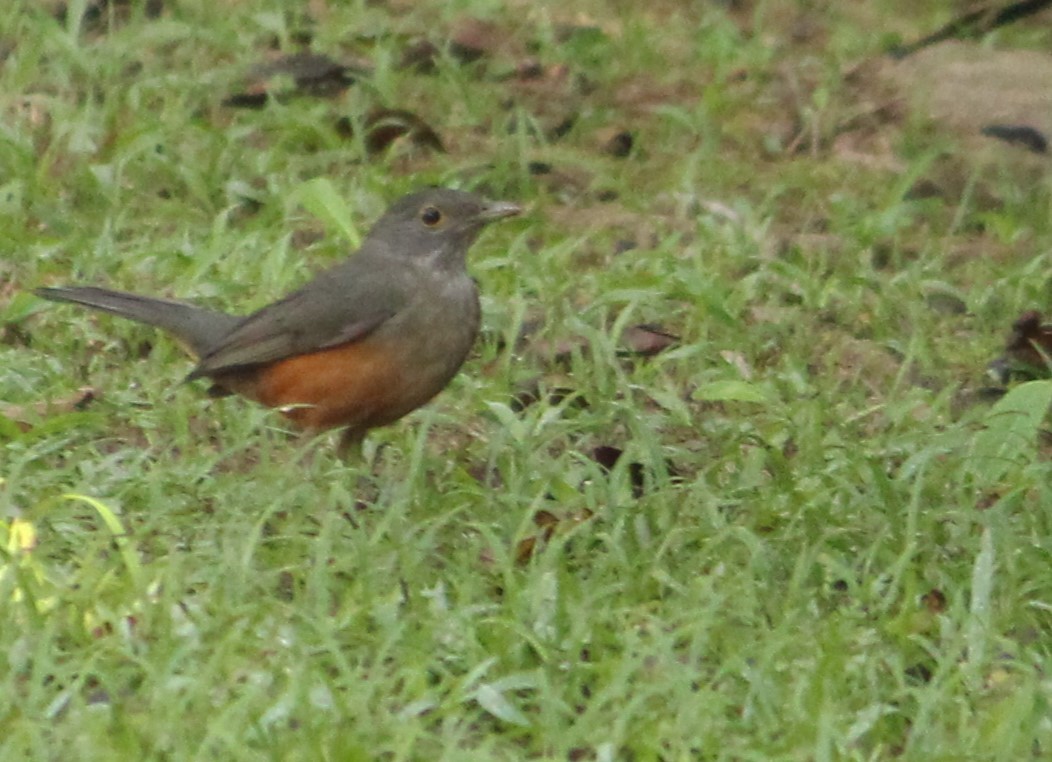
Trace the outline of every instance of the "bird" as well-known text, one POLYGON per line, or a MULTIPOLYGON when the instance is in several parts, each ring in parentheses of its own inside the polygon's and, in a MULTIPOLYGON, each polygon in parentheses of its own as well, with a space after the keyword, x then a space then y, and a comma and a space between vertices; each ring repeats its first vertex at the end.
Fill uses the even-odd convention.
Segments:
POLYGON ((297 426, 310 432, 343 429, 339 449, 344 455, 360 449, 367 431, 393 423, 428 402, 446 387, 465 362, 480 329, 479 291, 466 266, 466 255, 487 224, 522 213, 519 205, 505 201, 487 201, 472 192, 443 188, 430 188, 406 195, 391 205, 370 230, 355 253, 280 299, 244 317, 184 302, 86 285, 37 288, 35 294, 47 300, 76 304, 161 328, 183 343, 198 360, 186 380, 209 379, 215 396, 237 394, 280 412, 297 426))

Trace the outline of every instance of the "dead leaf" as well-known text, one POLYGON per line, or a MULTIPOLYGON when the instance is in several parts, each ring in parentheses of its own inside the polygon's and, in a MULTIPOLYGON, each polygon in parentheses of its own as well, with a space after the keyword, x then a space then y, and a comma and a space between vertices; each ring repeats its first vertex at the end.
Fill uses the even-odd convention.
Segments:
POLYGON ((945 594, 937 588, 933 588, 922 596, 921 602, 928 611, 935 614, 945 612, 947 605, 947 600, 945 594))
POLYGON ((661 326, 654 324, 641 324, 627 327, 623 332, 620 339, 621 346, 625 348, 629 353, 647 357, 654 356, 667 349, 679 341, 680 337, 665 331, 661 326))
POLYGON ((579 336, 570 336, 547 339, 535 339, 529 342, 529 352, 549 364, 568 364, 572 358, 575 352, 585 353, 590 345, 586 338, 579 336))
POLYGON ((518 387, 509 404, 510 409, 514 412, 518 413, 543 399, 549 406, 556 406, 570 399, 569 405, 578 409, 588 408, 588 401, 569 384, 569 380, 558 376, 546 378, 539 376, 518 387))
POLYGON ((597 23, 575 21, 571 22, 559 23, 554 26, 554 37, 557 42, 564 43, 581 40, 598 41, 610 35, 597 23))
POLYGON ((1002 496, 999 492, 995 491, 981 493, 978 498, 975 506, 978 511, 986 511, 996 505, 1002 496))
MULTIPOLYGON (((96 33, 106 32, 113 23, 125 23, 131 15, 134 7, 139 3, 134 3, 130 0, 90 0, 82 7, 81 24, 84 29, 96 33)), ((142 5, 143 13, 146 18, 151 19, 157 18, 162 13, 164 6, 164 0, 147 0, 142 5)), ((53 16, 62 23, 66 23, 68 18, 70 2, 58 2, 52 10, 53 16)))
POLYGON ((594 515, 592 511, 585 509, 577 513, 562 518, 547 510, 541 509, 534 514, 533 521, 540 531, 535 534, 523 538, 516 546, 515 560, 518 565, 523 565, 529 562, 539 544, 546 543, 558 532, 563 533, 591 519, 594 515))
POLYGON ((507 48, 512 38, 496 23, 466 16, 455 23, 449 39, 449 53, 457 60, 463 63, 475 62, 485 56, 492 56, 507 48))
POLYGON ((0 325, 0 345, 11 346, 27 347, 31 346, 32 336, 23 323, 7 322, 0 325))
POLYGON ((412 69, 420 73, 434 73, 436 66, 436 61, 440 54, 440 48, 434 43, 424 37, 410 42, 403 51, 398 65, 399 69, 412 69))
POLYGON ((532 558, 538 539, 536 535, 531 535, 524 538, 516 545, 515 560, 517 565, 524 565, 532 558))
POLYGON ((367 65, 360 63, 353 65, 338 62, 323 54, 302 51, 257 64, 250 70, 250 82, 243 92, 232 95, 222 101, 222 105, 230 107, 259 108, 265 105, 269 97, 286 97, 294 93, 322 97, 332 97, 342 92, 354 82, 356 75, 367 69, 367 65), (284 76, 292 79, 293 89, 275 92, 278 79, 284 76))
MULTIPOLYGON (((363 128, 365 132, 364 146, 369 155, 373 155, 383 152, 403 138, 414 146, 444 153, 445 148, 437 132, 418 116, 410 111, 399 109, 381 109, 370 112, 364 121, 363 128)), ((351 137, 354 129, 351 121, 345 117, 337 121, 337 132, 346 137, 351 137)))
POLYGON ((1023 314, 1014 322, 1011 333, 1006 341, 1005 354, 992 364, 992 368, 1001 375, 1003 384, 1012 378, 1033 379, 1049 377, 1051 371, 1050 360, 1052 356, 1052 324, 1042 323, 1042 314, 1034 309, 1023 314))
POLYGON ((905 676, 915 683, 922 684, 930 682, 934 675, 932 668, 924 663, 916 663, 905 669, 904 672, 905 676))
POLYGON ((487 463, 472 463, 466 467, 466 471, 470 477, 480 484, 492 489, 500 489, 504 483, 499 470, 491 464, 487 463))
POLYGON ((559 63, 544 65, 534 59, 526 59, 510 72, 507 78, 507 87, 511 94, 502 106, 512 114, 507 127, 509 133, 523 132, 551 143, 556 142, 569 134, 579 119, 582 106, 582 98, 587 95, 592 87, 583 76, 574 74, 566 64, 559 63))
POLYGON ((634 145, 634 137, 631 131, 616 127, 609 127, 598 131, 596 135, 596 142, 603 153, 619 158, 629 157, 634 145))
POLYGON ((488 57, 509 53, 514 46, 514 37, 496 23, 472 17, 464 17, 454 22, 447 38, 440 43, 428 38, 422 38, 412 41, 404 50, 399 64, 399 68, 411 68, 420 73, 433 73, 437 67, 437 62, 444 49, 452 59, 461 64, 469 64, 488 57))
POLYGON ((543 530, 542 534, 545 540, 550 539, 556 527, 559 523, 560 519, 555 515, 549 511, 542 509, 536 512, 533 517, 533 521, 537 527, 543 530))
MULTIPOLYGON (((601 445, 594 448, 592 452, 592 458, 607 473, 611 472, 624 453, 621 448, 608 445, 601 445)), ((629 463, 627 468, 633 496, 637 498, 643 496, 645 485, 645 470, 642 463, 633 461, 629 463)))
POLYGON ((95 387, 82 387, 73 394, 67 397, 39 402, 28 406, 8 404, 0 405, 0 414, 12 421, 23 433, 31 430, 36 421, 51 416, 84 410, 102 395, 95 387))
POLYGON ((594 448, 592 452, 592 457, 604 470, 608 472, 613 469, 617 462, 623 454, 623 449, 606 445, 602 445, 594 448))
POLYGON ((541 62, 535 58, 527 58, 520 61, 516 66, 514 75, 516 79, 523 80, 535 80, 544 78, 546 70, 541 62))

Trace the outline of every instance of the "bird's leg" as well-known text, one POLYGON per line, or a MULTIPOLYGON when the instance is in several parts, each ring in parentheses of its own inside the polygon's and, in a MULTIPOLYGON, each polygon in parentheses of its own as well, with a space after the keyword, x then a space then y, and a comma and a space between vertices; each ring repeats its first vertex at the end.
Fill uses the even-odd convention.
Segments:
POLYGON ((363 441, 365 432, 363 430, 354 428, 347 428, 343 432, 337 445, 337 454, 346 464, 360 464, 364 459, 363 441))

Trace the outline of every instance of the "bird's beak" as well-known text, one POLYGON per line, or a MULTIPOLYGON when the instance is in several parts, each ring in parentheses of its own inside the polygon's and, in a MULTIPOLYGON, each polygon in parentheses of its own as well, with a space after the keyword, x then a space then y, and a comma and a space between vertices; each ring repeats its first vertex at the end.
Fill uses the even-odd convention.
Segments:
POLYGON ((517 215, 522 212, 522 208, 514 203, 502 201, 486 202, 478 216, 478 219, 484 222, 490 222, 517 215))

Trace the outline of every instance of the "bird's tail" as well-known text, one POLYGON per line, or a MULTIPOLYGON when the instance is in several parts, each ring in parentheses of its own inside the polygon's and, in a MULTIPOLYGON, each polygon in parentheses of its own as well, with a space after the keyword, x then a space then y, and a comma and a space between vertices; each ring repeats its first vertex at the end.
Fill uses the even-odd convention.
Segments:
POLYGON ((198 357, 205 354, 241 321, 239 317, 182 302, 142 296, 130 293, 88 286, 73 286, 53 288, 39 288, 34 292, 39 296, 48 300, 78 304, 164 329, 183 342, 198 357))

